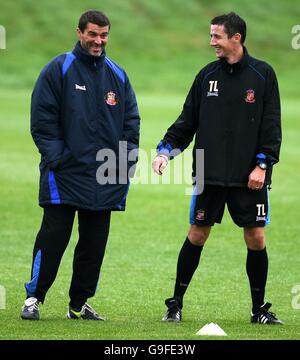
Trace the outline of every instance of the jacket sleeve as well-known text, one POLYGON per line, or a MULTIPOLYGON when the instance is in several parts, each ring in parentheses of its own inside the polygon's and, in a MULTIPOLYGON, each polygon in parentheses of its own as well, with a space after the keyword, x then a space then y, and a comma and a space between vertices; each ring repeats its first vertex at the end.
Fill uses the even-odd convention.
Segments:
POLYGON ((281 118, 280 99, 277 79, 274 70, 270 67, 267 74, 266 81, 266 87, 264 99, 264 107, 262 123, 260 128, 258 152, 257 157, 256 155, 258 161, 262 160, 267 162, 269 165, 273 165, 279 161, 279 156, 281 143, 282 139, 281 122, 281 118))
POLYGON ((176 155, 185 149, 192 141, 197 128, 200 107, 201 95, 201 71, 196 77, 190 90, 187 96, 181 113, 177 119, 168 129, 162 141, 158 144, 157 149, 157 153, 162 153, 168 155, 171 159, 175 156, 169 153, 174 152, 172 153, 176 155))
POLYGON ((57 60, 53 60, 42 71, 37 81, 32 94, 31 105, 31 133, 34 141, 38 149, 42 156, 42 160, 52 169, 56 168, 63 152, 64 146, 63 136, 60 118, 60 112, 62 88, 62 81, 61 68, 57 60))
POLYGON ((123 136, 122 140, 127 142, 127 149, 129 156, 129 163, 134 165, 137 161, 139 144, 140 122, 140 117, 137 103, 135 94, 129 80, 126 75, 125 82, 125 112, 123 130, 123 136))

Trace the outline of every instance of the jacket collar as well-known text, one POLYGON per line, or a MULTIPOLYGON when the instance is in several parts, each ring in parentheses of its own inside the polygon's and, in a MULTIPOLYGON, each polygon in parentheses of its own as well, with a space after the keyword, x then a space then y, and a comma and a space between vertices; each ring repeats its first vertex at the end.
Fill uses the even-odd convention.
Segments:
POLYGON ((106 56, 106 53, 104 48, 100 56, 93 56, 89 54, 86 50, 82 48, 79 41, 78 41, 75 46, 73 53, 76 57, 88 65, 91 65, 96 66, 103 63, 106 56))
POLYGON ((239 62, 232 64, 230 64, 223 58, 219 60, 223 69, 227 72, 231 74, 239 72, 241 70, 248 65, 250 56, 249 55, 247 50, 246 47, 243 47, 244 54, 242 58, 239 62))

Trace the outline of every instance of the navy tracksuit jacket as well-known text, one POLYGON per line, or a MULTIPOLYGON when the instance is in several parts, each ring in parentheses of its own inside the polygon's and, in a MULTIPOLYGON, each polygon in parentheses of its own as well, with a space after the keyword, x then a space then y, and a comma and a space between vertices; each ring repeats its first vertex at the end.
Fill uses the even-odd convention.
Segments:
POLYGON ((127 163, 127 153, 133 149, 138 149, 139 139, 139 128, 140 118, 134 92, 127 76, 123 69, 106 57, 104 49, 100 57, 92 56, 82 48, 78 42, 72 52, 60 55, 51 61, 42 71, 37 81, 32 95, 31 114, 31 132, 36 145, 41 153, 39 202, 41 206, 48 204, 67 204, 82 208, 93 210, 124 210, 129 184, 127 173, 124 180, 124 173, 121 180, 119 165, 119 159, 123 166, 130 168, 132 162, 127 163), (116 175, 115 183, 99 183, 96 178, 98 167, 105 166, 107 158, 100 156, 100 160, 96 159, 98 151, 105 149, 116 156, 116 160, 107 171, 116 175), (120 158, 119 141, 128 142, 126 148, 122 148, 120 158))

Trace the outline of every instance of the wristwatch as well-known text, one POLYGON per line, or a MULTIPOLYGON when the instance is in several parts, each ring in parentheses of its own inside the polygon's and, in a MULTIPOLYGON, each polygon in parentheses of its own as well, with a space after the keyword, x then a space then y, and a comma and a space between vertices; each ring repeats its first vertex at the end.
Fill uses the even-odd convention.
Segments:
POLYGON ((267 163, 263 162, 261 162, 257 164, 262 170, 266 170, 268 168, 267 163))

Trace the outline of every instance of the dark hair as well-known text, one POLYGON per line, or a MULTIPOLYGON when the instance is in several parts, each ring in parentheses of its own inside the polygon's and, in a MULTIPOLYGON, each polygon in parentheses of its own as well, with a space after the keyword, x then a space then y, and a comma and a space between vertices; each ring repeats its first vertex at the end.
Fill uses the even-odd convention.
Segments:
POLYGON ((241 44, 243 44, 245 40, 246 36, 246 24, 245 22, 240 16, 233 12, 230 12, 230 13, 222 15, 216 17, 211 20, 211 25, 224 25, 224 29, 225 33, 227 33, 228 37, 230 38, 237 33, 241 34, 241 44))
POLYGON ((79 20, 78 27, 82 33, 83 32, 84 32, 88 23, 92 23, 97 25, 101 27, 108 26, 110 30, 110 22, 106 15, 103 13, 99 11, 93 10, 89 10, 84 13, 81 16, 79 20))

